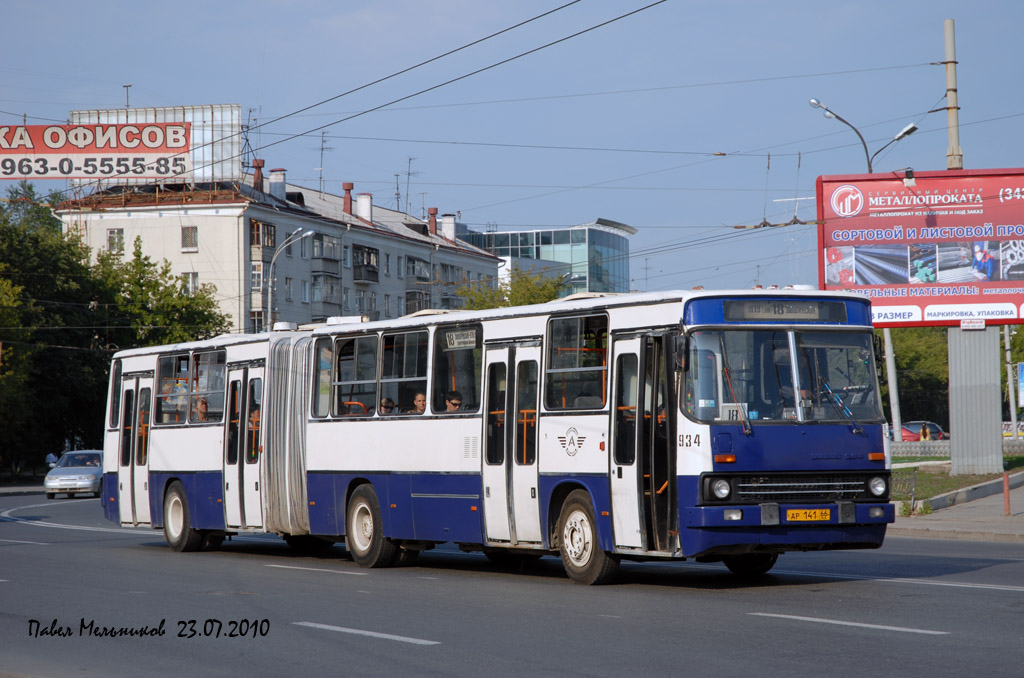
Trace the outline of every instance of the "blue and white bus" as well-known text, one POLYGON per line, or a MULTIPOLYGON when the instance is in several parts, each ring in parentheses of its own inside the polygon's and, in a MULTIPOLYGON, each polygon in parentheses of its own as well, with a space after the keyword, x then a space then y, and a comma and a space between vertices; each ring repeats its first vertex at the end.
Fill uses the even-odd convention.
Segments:
POLYGON ((445 541, 499 560, 559 554, 570 579, 587 585, 610 580, 622 559, 721 561, 739 575, 763 574, 782 552, 879 547, 895 513, 888 496, 891 464, 880 402, 869 301, 858 294, 789 290, 649 293, 566 300, 509 309, 437 313, 370 323, 351 318, 313 327, 122 351, 113 360, 105 445, 103 499, 106 517, 118 524, 162 528, 169 545, 177 552, 216 547, 230 534, 274 533, 305 549, 343 541, 357 564, 375 568, 411 559, 445 541))

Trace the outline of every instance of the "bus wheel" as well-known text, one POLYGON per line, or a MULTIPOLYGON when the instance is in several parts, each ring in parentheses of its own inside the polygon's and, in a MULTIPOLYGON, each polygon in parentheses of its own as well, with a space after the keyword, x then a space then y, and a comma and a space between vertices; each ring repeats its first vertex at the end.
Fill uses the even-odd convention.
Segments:
POLYGON ((755 553, 735 556, 729 556, 723 557, 723 562, 730 571, 736 575, 743 577, 757 577, 766 574, 776 563, 778 556, 777 554, 771 554, 755 553))
POLYGON ((190 518, 186 494, 184 489, 180 482, 174 480, 168 488, 164 501, 164 533, 165 539, 172 550, 179 552, 195 551, 199 548, 202 540, 201 533, 190 526, 190 518))
POLYGON ((594 515, 587 493, 582 490, 575 490, 568 496, 561 510, 559 521, 559 548, 564 569, 573 582, 586 585, 601 584, 610 581, 616 574, 619 562, 617 558, 601 550, 599 546, 594 515))
POLYGON ((383 567, 392 564, 396 556, 396 545, 383 536, 382 529, 381 512, 376 494, 371 485, 365 484, 357 487, 350 498, 347 515, 346 546, 356 563, 364 567, 383 567))

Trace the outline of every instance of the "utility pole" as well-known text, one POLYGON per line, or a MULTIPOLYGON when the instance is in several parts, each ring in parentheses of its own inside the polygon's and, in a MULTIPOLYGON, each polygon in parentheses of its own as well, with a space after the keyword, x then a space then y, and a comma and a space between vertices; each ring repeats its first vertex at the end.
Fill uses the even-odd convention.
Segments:
POLYGON ((954 19, 947 19, 944 23, 945 46, 946 90, 949 146, 947 150, 947 169, 963 169, 962 156, 962 151, 959 144, 958 103, 954 23, 954 19))
POLYGON ((1005 356, 1009 405, 1012 429, 1014 439, 1018 439, 1017 420, 1017 408, 1015 388, 1014 369, 1011 359, 1011 345, 1010 340, 1011 334, 1009 325, 1003 325, 1003 329, 1005 352, 1005 356))

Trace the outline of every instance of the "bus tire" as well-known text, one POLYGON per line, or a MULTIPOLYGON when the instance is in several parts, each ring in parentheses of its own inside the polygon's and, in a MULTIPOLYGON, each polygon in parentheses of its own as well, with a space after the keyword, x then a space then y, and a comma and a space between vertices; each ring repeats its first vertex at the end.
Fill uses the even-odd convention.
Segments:
POLYGON ((618 558, 600 549, 593 510, 587 493, 582 490, 576 490, 570 493, 562 507, 558 523, 558 545, 564 569, 574 583, 592 585, 607 583, 613 579, 617 571, 619 563, 618 558))
POLYGON ((346 536, 346 547, 355 562, 362 567, 385 567, 391 565, 396 558, 397 548, 393 542, 383 536, 381 513, 378 499, 374 490, 368 483, 356 487, 349 501, 347 513, 346 536))
POLYGON ((777 561, 778 554, 755 553, 723 557, 723 562, 732 573, 740 577, 749 578, 758 577, 763 575, 770 571, 777 561))
POLYGON ((202 539, 202 534, 190 526, 190 516, 186 493, 180 482, 175 481, 170 484, 164 499, 164 537, 171 549, 177 552, 187 552, 199 550, 202 539))

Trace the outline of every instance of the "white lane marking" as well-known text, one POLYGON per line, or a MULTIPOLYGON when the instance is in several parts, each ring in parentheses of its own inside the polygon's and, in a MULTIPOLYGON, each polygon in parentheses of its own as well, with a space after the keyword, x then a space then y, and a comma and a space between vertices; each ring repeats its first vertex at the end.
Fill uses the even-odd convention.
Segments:
MULTIPOLYGON (((44 507, 54 507, 53 503, 38 504, 16 507, 0 512, 0 518, 3 518, 13 523, 62 529, 111 533, 118 533, 127 536, 137 534, 143 530, 149 531, 149 528, 117 528, 78 526, 55 523, 45 521, 22 518, 10 515, 12 512, 22 510, 44 507)), ((88 500, 76 500, 79 501, 90 501, 88 500)))
MULTIPOLYGON (((1024 592, 1024 586, 986 584, 937 580, 931 580, 878 576, 812 572, 802 571, 773 569, 770 573, 817 578, 824 578, 887 583, 897 583, 932 586, 989 590, 1011 592, 1024 592)), ((722 568, 712 565, 691 564, 684 567, 722 571, 726 571, 722 568)))
POLYGON ((311 622, 292 622, 296 625, 338 632, 364 636, 418 645, 435 645, 442 644, 438 641, 434 641, 414 638, 409 637, 350 628, 329 625, 311 622))
POLYGON ((767 613, 752 612, 748 615, 795 620, 800 621, 866 628, 889 631, 913 633, 931 635, 948 635, 950 632, 883 625, 871 624, 819 618, 791 615, 767 613))
POLYGON ((0 539, 0 542, 13 543, 19 544, 38 545, 50 545, 52 544, 39 542, 18 540, 0 539))
POLYGON ((365 576, 369 573, 359 572, 351 572, 347 571, 323 568, 317 568, 271 564, 267 564, 264 566, 274 568, 326 572, 334 574, 340 574, 356 576, 365 576))

